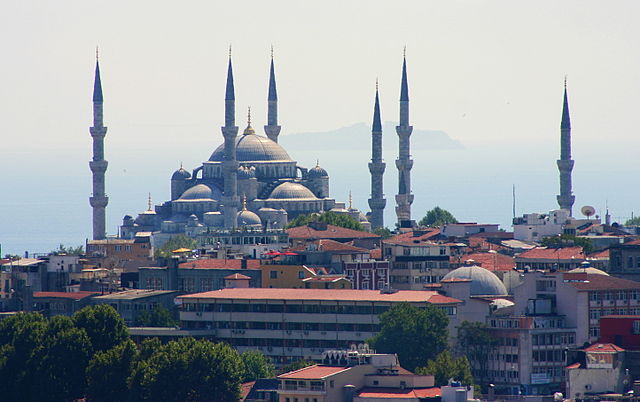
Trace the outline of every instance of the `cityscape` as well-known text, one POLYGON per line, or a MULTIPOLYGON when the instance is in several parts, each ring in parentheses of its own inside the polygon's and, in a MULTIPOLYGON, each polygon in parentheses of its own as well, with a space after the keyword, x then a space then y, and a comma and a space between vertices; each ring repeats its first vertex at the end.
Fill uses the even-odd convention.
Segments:
POLYGON ((640 217, 633 216, 637 194, 630 178, 639 173, 631 133, 637 116, 631 111, 640 81, 635 25, 629 17, 640 7, 627 1, 608 8, 594 2, 516 6, 501 1, 407 4, 408 9, 332 3, 325 9, 273 6, 252 2, 252 7, 198 5, 207 11, 243 12, 254 25, 242 33, 224 32, 227 21, 209 26, 204 15, 194 15, 192 24, 163 25, 186 12, 161 5, 146 31, 136 31, 134 20, 145 13, 139 6, 96 5, 98 47, 77 35, 88 24, 71 18, 88 13, 84 8, 19 5, 12 11, 29 20, 33 33, 11 21, 26 50, 50 46, 66 54, 33 65, 32 54, 16 53, 16 64, 5 67, 9 92, 32 87, 25 74, 71 66, 45 86, 36 106, 27 118, 23 95, 0 99, 8 112, 7 151, 0 216, 0 377, 5 401, 266 401, 270 402, 485 401, 635 401, 640 390, 640 217), (223 33, 205 50, 197 49, 203 38, 180 47, 181 39, 196 32, 223 33), (133 55, 131 47, 156 33, 166 52, 151 57, 155 43, 133 55), (30 138, 47 119, 59 140, 30 138), (413 9, 406 21, 363 23, 360 17, 389 18, 413 9), (124 31, 116 34, 103 18, 114 15, 124 31), (247 40, 258 34, 274 40, 247 40))

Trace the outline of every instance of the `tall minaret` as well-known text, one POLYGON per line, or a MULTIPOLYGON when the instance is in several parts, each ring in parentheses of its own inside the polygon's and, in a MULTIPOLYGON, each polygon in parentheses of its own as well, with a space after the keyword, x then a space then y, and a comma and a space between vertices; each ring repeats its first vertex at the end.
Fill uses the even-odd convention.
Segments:
POLYGON ((268 96, 268 113, 267 120, 268 124, 263 127, 268 138, 277 143, 279 134, 281 130, 281 126, 278 125, 277 95, 275 74, 273 56, 273 47, 271 50, 271 57, 270 74, 268 96))
POLYGON ((574 160, 571 159, 571 129, 567 90, 566 81, 565 77, 564 88, 564 97, 561 126, 561 153, 560 160, 556 161, 560 174, 560 193, 556 198, 561 209, 567 209, 572 216, 572 207, 576 198, 572 193, 572 178, 571 174, 574 166, 574 160))
POLYGON ((224 159, 222 163, 224 178, 224 193, 222 199, 224 219, 224 225, 226 229, 234 229, 237 225, 237 214, 240 202, 237 192, 237 172, 239 165, 236 159, 236 139, 238 132, 238 128, 235 124, 235 98, 232 67, 231 56, 231 47, 229 51, 228 73, 226 86, 225 105, 225 126, 221 127, 224 138, 224 159))
POLYGON ((372 129, 372 155, 371 162, 368 164, 371 176, 371 197, 368 201, 371 211, 370 221, 373 229, 384 227, 384 210, 386 203, 383 192, 383 176, 386 164, 382 160, 382 128, 380 114, 380 110, 378 88, 378 84, 376 80, 376 90, 372 129))
POLYGON ((398 222, 398 226, 403 227, 411 224, 411 207, 414 197, 411 193, 411 187, 410 172, 413 165, 413 161, 410 157, 410 138, 413 127, 409 125, 409 101, 407 77, 406 66, 406 53, 403 59, 401 90, 400 99, 400 119, 399 126, 396 126, 396 131, 399 138, 399 156, 396 161, 396 165, 399 175, 399 189, 396 197, 396 213, 398 222))
POLYGON ((108 203, 108 198, 105 193, 105 174, 108 163, 104 158, 104 138, 108 128, 103 126, 103 97, 101 83, 97 48, 96 50, 96 61, 94 85, 93 98, 93 125, 90 129, 90 133, 93 139, 93 158, 89 163, 92 174, 93 195, 89 198, 90 204, 93 210, 93 240, 101 240, 106 238, 106 223, 105 210, 108 203))

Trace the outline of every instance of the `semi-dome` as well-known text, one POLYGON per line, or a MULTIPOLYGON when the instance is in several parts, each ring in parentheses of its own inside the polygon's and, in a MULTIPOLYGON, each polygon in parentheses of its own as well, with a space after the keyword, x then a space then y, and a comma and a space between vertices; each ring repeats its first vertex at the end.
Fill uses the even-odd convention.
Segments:
MULTIPOLYGON (((291 161, 290 157, 286 151, 280 145, 266 137, 261 136, 251 132, 247 133, 236 137, 236 158, 239 162, 256 161, 291 161)), ((221 144, 212 154, 208 161, 217 162, 222 162, 224 159, 224 144, 221 144)))
POLYGON ((286 182, 277 186, 272 192, 269 198, 274 199, 316 199, 315 195, 306 187, 301 184, 292 182, 286 182))
POLYGON ((198 184, 186 190, 181 196, 178 200, 190 200, 213 199, 219 199, 221 194, 220 190, 215 188, 216 191, 212 190, 212 188, 204 184, 198 184))
POLYGON ((328 177, 328 174, 326 170, 321 167, 317 164, 316 166, 308 171, 308 176, 310 179, 324 177, 328 177))
POLYGON ((253 212, 245 209, 237 213, 237 222, 238 226, 243 226, 260 225, 262 224, 261 220, 259 216, 253 212))
POLYGON ((442 281, 453 279, 466 279, 471 280, 471 296, 503 296, 508 294, 505 286, 497 276, 488 270, 476 265, 472 266, 464 266, 456 269, 450 272, 443 277, 442 281))
POLYGON ((185 180, 191 178, 191 174, 182 167, 179 168, 181 169, 176 170, 173 174, 171 178, 171 180, 185 180))
POLYGON ((580 267, 569 270, 567 273, 580 273, 593 274, 609 276, 609 274, 603 271, 593 267, 588 266, 586 267, 580 267))

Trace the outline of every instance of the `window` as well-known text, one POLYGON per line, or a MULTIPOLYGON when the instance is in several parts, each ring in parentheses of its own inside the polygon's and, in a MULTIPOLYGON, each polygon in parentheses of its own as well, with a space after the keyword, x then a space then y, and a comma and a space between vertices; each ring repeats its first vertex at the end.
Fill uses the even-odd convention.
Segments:
POLYGON ((330 380, 330 384, 329 384, 331 388, 333 388, 335 384, 334 385, 334 380, 330 380))
POLYGON ((304 279, 305 275, 304 277, 304 271, 299 271, 298 274, 298 279, 304 279))
POLYGON ((640 320, 636 320, 634 321, 633 322, 633 334, 640 334, 640 320))
POLYGON ((277 279, 278 273, 277 271, 270 271, 270 279, 277 279))

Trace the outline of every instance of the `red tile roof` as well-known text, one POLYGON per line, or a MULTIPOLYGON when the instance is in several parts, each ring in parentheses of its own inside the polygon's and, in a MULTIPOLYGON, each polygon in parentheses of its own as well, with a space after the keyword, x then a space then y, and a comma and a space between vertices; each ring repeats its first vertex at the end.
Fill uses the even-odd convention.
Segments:
POLYGON ((432 398, 441 396, 441 390, 439 387, 425 388, 411 389, 389 388, 384 388, 372 387, 370 388, 365 388, 358 392, 357 396, 363 398, 399 399, 416 398, 432 398))
POLYGON ((581 260, 586 258, 582 251, 581 247, 548 248, 543 247, 536 247, 520 254, 516 257, 518 260, 527 259, 568 260, 577 259, 581 260))
POLYGON ((566 367, 566 369, 574 369, 579 368, 581 367, 581 363, 576 363, 572 364, 566 367))
POLYGON ((514 258, 503 254, 490 252, 483 253, 479 252, 461 256, 459 259, 462 263, 467 260, 472 260, 476 262, 476 264, 490 271, 512 271, 516 266, 514 258))
MULTIPOLYGON (((194 269, 242 269, 242 259, 199 259, 197 260, 189 261, 179 264, 179 268, 194 269)), ((254 259, 248 259, 246 267, 248 269, 259 269, 260 265, 260 260, 254 259)))
POLYGON ((640 289, 640 282, 623 279, 605 275, 582 273, 564 273, 563 278, 568 284, 580 290, 588 291, 599 290, 617 290, 640 289))
POLYGON ((229 288, 212 291, 178 296, 178 299, 211 299, 234 299, 257 300, 295 300, 360 301, 397 302, 427 302, 437 304, 444 304, 461 303, 460 300, 441 295, 434 291, 418 290, 401 290, 394 293, 385 293, 375 290, 331 289, 296 289, 274 288, 229 288))
POLYGON ((34 292, 33 295, 34 298, 62 298, 76 300, 80 300, 90 296, 97 295, 99 294, 99 292, 83 291, 76 292, 34 292))
POLYGON ((588 255, 588 259, 595 260, 608 260, 610 257, 609 249, 608 249, 597 252, 588 255))
POLYGON ((610 343, 595 343, 583 349, 583 351, 592 353, 594 352, 611 353, 620 352, 624 351, 624 349, 614 344, 610 343))
POLYGON ((279 375, 277 378, 282 379, 306 379, 310 380, 319 379, 323 379, 330 376, 349 369, 351 368, 349 367, 322 366, 316 365, 312 365, 304 368, 279 375))
POLYGON ((356 247, 352 245, 344 243, 339 242, 331 239, 321 239, 309 242, 308 241, 307 245, 295 247, 289 251, 298 252, 313 251, 326 252, 359 253, 369 253, 369 250, 362 248, 356 247), (312 244, 315 245, 317 250, 309 250, 308 244, 312 244))
POLYGON ((241 400, 243 400, 244 401, 250 392, 254 385, 255 385, 256 381, 252 381, 250 382, 242 383, 241 386, 241 400))
POLYGON ((250 277, 242 274, 236 273, 224 277, 224 279, 233 280, 249 280, 252 278, 250 277))
POLYGON ((306 239, 310 240, 315 239, 342 239, 379 238, 382 237, 373 233, 349 229, 333 225, 327 225, 327 230, 318 230, 308 226, 302 226, 286 229, 290 239, 306 239))
POLYGON ((381 248, 378 248, 370 250, 370 257, 371 259, 380 260, 382 259, 382 250, 381 248))
POLYGON ((438 236, 441 232, 439 228, 429 228, 424 230, 410 231, 398 234, 387 239, 387 241, 394 242, 403 242, 407 241, 411 242, 415 240, 421 241, 425 241, 433 238, 438 236))

